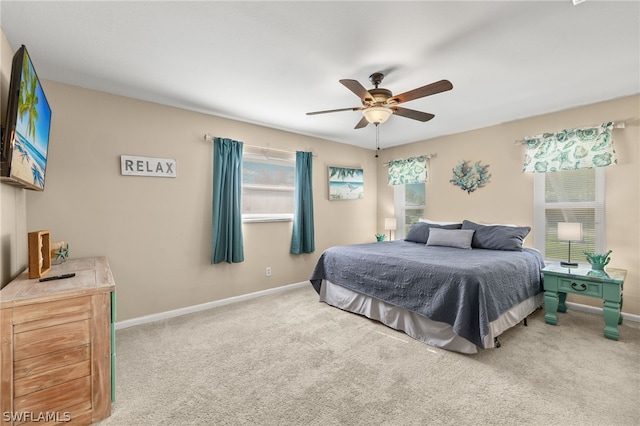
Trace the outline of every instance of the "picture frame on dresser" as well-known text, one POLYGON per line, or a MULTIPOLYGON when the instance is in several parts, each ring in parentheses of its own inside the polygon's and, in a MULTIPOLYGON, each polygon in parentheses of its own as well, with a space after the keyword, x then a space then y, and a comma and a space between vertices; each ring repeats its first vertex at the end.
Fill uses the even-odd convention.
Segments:
POLYGON ((28 259, 29 269, 28 276, 30 279, 42 277, 51 270, 51 255, 50 257, 51 243, 50 232, 47 230, 41 230, 28 233, 28 259))

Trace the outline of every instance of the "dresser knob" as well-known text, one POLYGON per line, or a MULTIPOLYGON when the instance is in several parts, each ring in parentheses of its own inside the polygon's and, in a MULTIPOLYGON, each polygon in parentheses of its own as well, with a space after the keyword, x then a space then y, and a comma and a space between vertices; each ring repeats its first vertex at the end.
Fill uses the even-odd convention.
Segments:
POLYGON ((577 291, 585 291, 587 288, 585 284, 584 283, 580 283, 579 285, 574 282, 572 282, 571 285, 572 288, 577 291))

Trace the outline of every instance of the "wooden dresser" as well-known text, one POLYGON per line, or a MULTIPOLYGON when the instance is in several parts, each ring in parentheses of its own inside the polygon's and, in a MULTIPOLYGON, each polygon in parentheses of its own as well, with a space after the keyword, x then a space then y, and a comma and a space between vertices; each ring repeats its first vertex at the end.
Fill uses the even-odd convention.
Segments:
POLYGON ((0 291, 0 425, 29 424, 57 424, 88 425, 110 416, 111 410, 115 349, 114 334, 115 284, 107 258, 70 259, 59 265, 54 265, 46 277, 75 273, 75 277, 43 282, 28 278, 28 271, 24 272, 0 291))

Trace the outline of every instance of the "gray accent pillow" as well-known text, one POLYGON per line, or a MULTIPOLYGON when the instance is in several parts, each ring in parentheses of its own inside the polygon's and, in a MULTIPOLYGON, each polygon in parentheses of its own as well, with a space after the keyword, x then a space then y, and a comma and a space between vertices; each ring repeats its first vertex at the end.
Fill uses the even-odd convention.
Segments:
POLYGON ((472 249, 471 244, 473 236, 475 232, 474 230, 469 230, 455 229, 451 230, 447 229, 439 229, 435 228, 430 230, 429 236, 426 245, 429 246, 442 246, 466 249, 472 249))
POLYGON ((418 222, 413 224, 412 224, 407 236, 405 237, 405 241, 409 241, 424 244, 426 244, 429 236, 430 229, 460 229, 463 225, 460 223, 448 225, 439 225, 422 222, 418 222))
POLYGON ((512 251, 522 251, 524 238, 529 234, 531 228, 527 226, 523 227, 496 225, 482 225, 467 220, 463 220, 462 229, 475 230, 472 241, 472 248, 512 251))

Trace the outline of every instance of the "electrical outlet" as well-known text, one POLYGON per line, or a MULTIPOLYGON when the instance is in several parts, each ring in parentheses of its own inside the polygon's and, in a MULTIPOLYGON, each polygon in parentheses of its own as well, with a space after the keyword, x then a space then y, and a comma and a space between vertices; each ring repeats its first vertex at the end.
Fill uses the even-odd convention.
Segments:
POLYGON ((266 276, 269 277, 270 277, 272 273, 271 268, 272 267, 266 267, 266 276))

